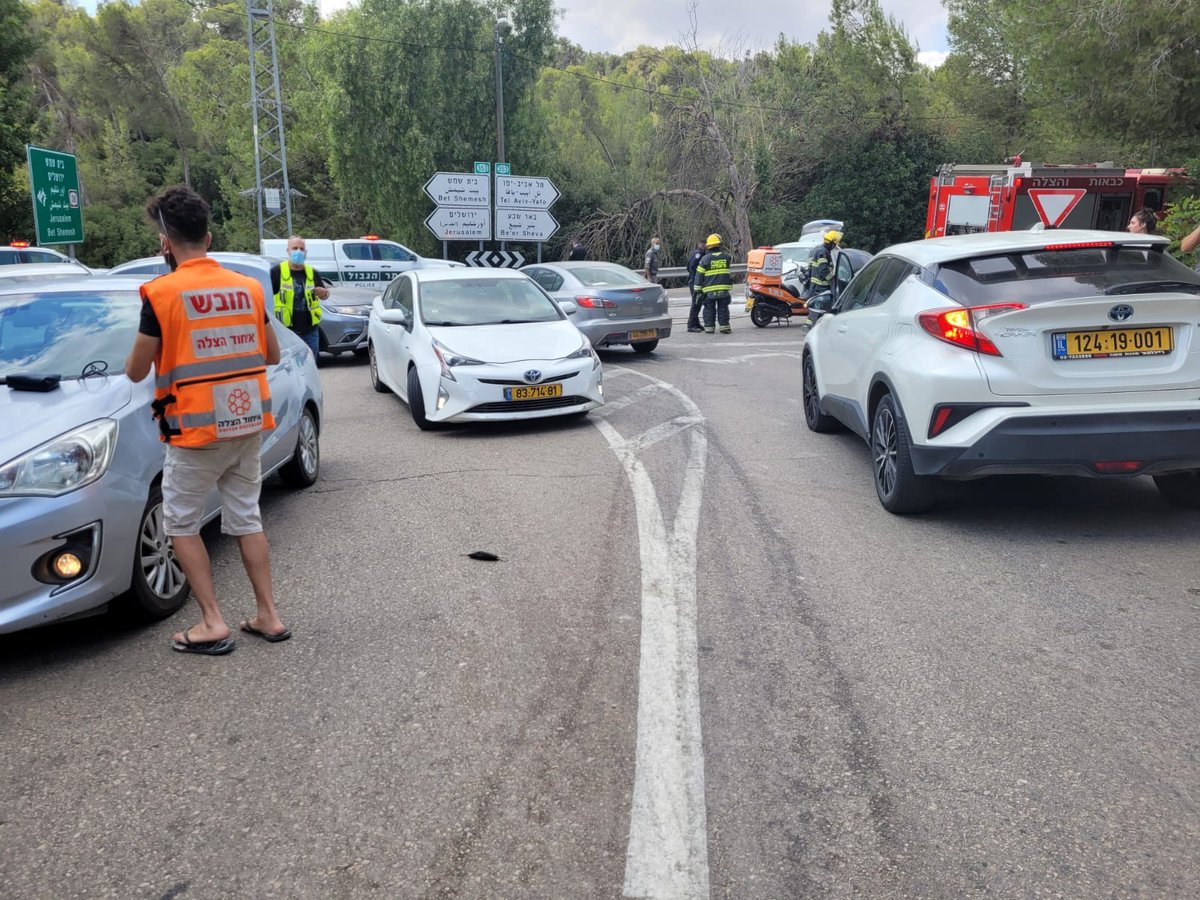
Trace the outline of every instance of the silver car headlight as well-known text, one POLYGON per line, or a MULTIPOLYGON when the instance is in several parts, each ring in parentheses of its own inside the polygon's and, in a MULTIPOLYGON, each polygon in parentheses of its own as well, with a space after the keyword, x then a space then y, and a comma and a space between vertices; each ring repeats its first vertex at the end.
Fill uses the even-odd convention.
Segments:
POLYGON ((87 485, 99 479, 107 470, 115 452, 118 423, 112 419, 101 419, 65 433, 0 466, 0 497, 25 495, 44 496, 59 496, 87 485))
POLYGON ((590 342, 585 340, 585 343, 576 351, 563 358, 566 360, 573 360, 578 359, 591 358, 593 362, 593 370, 600 365, 600 360, 598 355, 594 350, 590 342))
POLYGON ((484 365, 483 361, 457 354, 433 338, 432 346, 441 368, 442 377, 451 380, 456 380, 451 370, 453 367, 484 365))

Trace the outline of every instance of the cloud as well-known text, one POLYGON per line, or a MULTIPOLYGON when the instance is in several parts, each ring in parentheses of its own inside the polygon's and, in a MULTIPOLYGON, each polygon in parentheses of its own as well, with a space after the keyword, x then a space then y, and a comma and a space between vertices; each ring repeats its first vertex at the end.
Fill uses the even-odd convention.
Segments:
MULTIPOLYGON (((642 45, 661 46, 691 41, 691 27, 686 0, 555 0, 560 14, 557 25, 558 33, 589 51, 625 52, 642 45)), ((706 49, 733 52, 771 49, 781 34, 793 41, 807 44, 828 27, 829 3, 800 4, 790 0, 742 0, 735 4, 713 0, 697 0, 697 43, 706 49)), ((945 9, 941 4, 922 0, 882 0, 884 9, 905 27, 911 39, 925 51, 935 53, 947 50, 945 9)), ((349 5, 350 0, 321 0, 321 11, 326 14, 349 5)))
POLYGON ((918 62, 928 67, 936 69, 944 63, 949 54, 949 51, 920 51, 917 56, 918 62))

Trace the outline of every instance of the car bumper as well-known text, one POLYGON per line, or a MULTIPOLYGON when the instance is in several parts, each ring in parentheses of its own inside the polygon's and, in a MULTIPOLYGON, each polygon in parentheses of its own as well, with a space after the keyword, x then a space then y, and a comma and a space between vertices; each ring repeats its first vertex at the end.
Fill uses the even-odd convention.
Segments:
POLYGON ((0 590, 0 633, 12 632, 65 619, 92 611, 130 589, 136 534, 145 502, 146 488, 111 472, 93 484, 59 498, 19 497, 0 500, 0 571, 5 575, 0 590), (68 585, 46 584, 33 575, 40 559, 65 546, 88 549, 84 572, 68 585))
POLYGON ((470 422, 523 420, 584 412, 603 405, 602 370, 588 359, 556 363, 532 361, 515 372, 511 367, 472 367, 469 375, 463 372, 463 367, 455 370, 455 380, 442 379, 438 371, 420 373, 422 385, 433 384, 434 388, 424 388, 427 418, 436 422, 470 422), (515 401, 505 398, 506 389, 529 387, 519 374, 532 365, 544 373, 539 385, 561 384, 561 392, 558 397, 537 400, 515 401))
POLYGON ((660 340, 670 337, 673 321, 668 313, 660 316, 631 319, 609 319, 581 320, 573 322, 595 347, 599 347, 630 344, 633 340, 631 333, 641 331, 655 331, 655 337, 639 337, 637 341, 660 340))
POLYGON ((1114 412, 1067 415, 1039 414, 1014 416, 1001 421, 969 446, 935 446, 914 444, 910 450, 916 475, 967 479, 999 474, 1032 474, 1112 477, 1161 474, 1200 469, 1200 410, 1193 408, 1150 412, 1114 412), (1115 468, 1112 463, 1130 464, 1115 468))
POLYGON ((368 318, 364 316, 353 316, 327 312, 323 312, 319 325, 322 341, 321 349, 326 352, 337 353, 366 348, 368 333, 368 318))

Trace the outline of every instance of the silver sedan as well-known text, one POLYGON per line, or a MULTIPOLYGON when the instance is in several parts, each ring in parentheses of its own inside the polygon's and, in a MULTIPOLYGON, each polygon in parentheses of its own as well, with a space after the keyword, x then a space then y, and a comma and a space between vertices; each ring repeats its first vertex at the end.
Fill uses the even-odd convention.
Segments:
POLYGON ((666 292, 661 286, 649 282, 631 270, 613 263, 585 261, 569 261, 528 266, 521 269, 557 301, 570 301, 578 306, 578 310, 571 319, 596 348, 629 344, 638 353, 651 353, 661 340, 670 336, 672 325, 666 292))
MULTIPOLYGON (((154 379, 133 383, 122 372, 140 320, 139 278, 89 277, 34 285, 0 286, 0 473, 0 634, 100 611, 113 599, 123 598, 140 614, 157 619, 173 613, 185 600, 189 589, 164 532, 160 488, 165 449, 150 411, 154 379)), ((315 364, 304 343, 272 319, 283 352, 280 364, 267 368, 277 427, 263 436, 262 457, 263 475, 276 471, 298 487, 313 484, 318 474, 322 391, 315 364)), ((205 513, 208 521, 220 514, 215 490, 205 513)))

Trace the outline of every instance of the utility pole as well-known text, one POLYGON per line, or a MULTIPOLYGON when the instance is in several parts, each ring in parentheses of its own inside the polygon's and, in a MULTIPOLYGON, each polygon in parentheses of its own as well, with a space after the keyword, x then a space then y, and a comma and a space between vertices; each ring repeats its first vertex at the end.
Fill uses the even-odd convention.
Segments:
POLYGON ((494 24, 495 87, 497 140, 497 156, 496 161, 501 163, 506 162, 505 149, 505 133, 503 96, 502 45, 501 26, 507 24, 506 20, 500 19, 494 24))
POLYGON ((241 193, 255 196, 260 241, 265 238, 287 238, 293 233, 292 214, 292 194, 288 176, 279 73, 272 0, 247 0, 249 54, 254 145, 255 188, 241 193))

